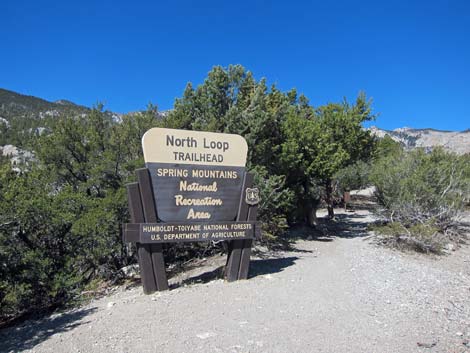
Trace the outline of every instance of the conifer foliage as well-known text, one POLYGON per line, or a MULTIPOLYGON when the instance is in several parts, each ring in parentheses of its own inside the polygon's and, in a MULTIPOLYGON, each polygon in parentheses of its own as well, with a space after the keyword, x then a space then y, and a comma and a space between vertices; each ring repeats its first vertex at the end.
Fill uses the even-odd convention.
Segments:
MULTIPOLYGON (((95 278, 111 280, 121 267, 135 261, 135 257, 129 256, 121 239, 121 224, 128 220, 125 184, 134 180, 134 170, 144 166, 140 145, 143 132, 154 126, 240 134, 247 140, 249 148, 247 169, 255 173, 255 180, 261 194, 260 216, 266 241, 271 241, 283 234, 290 225, 312 221, 317 206, 323 198, 332 211, 332 180, 338 171, 370 156, 374 142, 369 132, 362 129, 362 123, 373 118, 370 101, 361 92, 354 104, 342 102, 319 107, 312 107, 307 98, 293 90, 282 92, 274 85, 268 86, 266 79, 256 80, 252 73, 237 65, 226 68, 214 67, 200 86, 194 88, 189 82, 181 98, 175 101, 174 109, 162 119, 157 119, 156 108, 151 105, 146 112, 126 115, 117 122, 99 106, 85 114, 51 119, 45 134, 32 138, 28 144, 35 156, 35 162, 27 168, 13 171, 8 160, 0 160, 0 318, 5 319, 22 313, 44 309, 67 303, 95 278)), ((168 249, 168 254, 174 254, 175 250, 168 249)))

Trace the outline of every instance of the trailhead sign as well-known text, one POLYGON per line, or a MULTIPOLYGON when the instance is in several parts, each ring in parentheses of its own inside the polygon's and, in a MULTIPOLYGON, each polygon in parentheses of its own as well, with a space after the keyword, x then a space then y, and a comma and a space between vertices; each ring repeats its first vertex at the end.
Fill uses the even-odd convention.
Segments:
POLYGON ((168 288, 164 266, 162 243, 229 240, 228 256, 225 274, 228 281, 247 278, 252 241, 261 235, 260 222, 256 221, 257 205, 259 201, 259 190, 252 187, 253 175, 245 170, 248 148, 245 139, 240 135, 158 128, 147 130, 142 139, 142 143, 146 168, 137 170, 138 182, 127 185, 129 208, 132 223, 124 224, 123 236, 124 242, 136 242, 144 292, 150 293, 156 290, 164 290, 168 288))
POLYGON ((153 128, 145 133, 142 140, 145 163, 151 176, 159 219, 164 222, 177 221, 197 221, 201 222, 216 221, 233 221, 237 214, 247 155, 247 144, 244 138, 238 135, 190 131, 169 129, 153 128))

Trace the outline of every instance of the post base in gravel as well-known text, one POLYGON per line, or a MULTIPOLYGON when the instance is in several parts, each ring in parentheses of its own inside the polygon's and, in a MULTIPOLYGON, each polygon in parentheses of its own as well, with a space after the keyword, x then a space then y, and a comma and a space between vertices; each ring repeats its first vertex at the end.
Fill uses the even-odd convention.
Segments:
POLYGON ((261 236, 261 223, 256 221, 258 204, 251 205, 246 202, 249 197, 246 193, 253 189, 253 174, 244 172, 242 192, 240 197, 237 215, 235 221, 207 222, 161 222, 158 218, 158 213, 154 199, 159 195, 154 195, 149 170, 145 168, 136 170, 138 182, 127 185, 127 193, 130 216, 132 223, 124 224, 123 235, 123 241, 136 243, 140 272, 144 293, 148 294, 169 289, 165 266, 163 250, 163 244, 173 242, 212 241, 228 240, 228 253, 224 275, 225 279, 230 282, 248 278, 252 241, 261 236))

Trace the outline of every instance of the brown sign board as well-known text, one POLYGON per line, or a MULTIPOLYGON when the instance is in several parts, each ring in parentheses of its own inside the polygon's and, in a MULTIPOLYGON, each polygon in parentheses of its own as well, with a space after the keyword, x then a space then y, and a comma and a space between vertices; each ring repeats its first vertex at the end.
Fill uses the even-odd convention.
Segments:
POLYGON ((238 211, 247 154, 247 144, 243 137, 238 135, 204 132, 157 128, 153 128, 146 132, 142 140, 145 163, 150 173, 155 199, 155 203, 159 220, 165 222, 195 222, 234 221, 238 211))
POLYGON ((254 174, 246 172, 247 144, 243 137, 237 135, 158 128, 153 128, 146 132, 142 139, 146 168, 137 169, 137 182, 126 185, 131 223, 124 224, 123 241, 136 243, 144 294, 169 289, 165 268, 162 243, 210 241, 227 241, 227 260, 224 276, 229 281, 248 278, 248 273, 252 242, 261 236, 261 222, 256 221, 257 208, 260 201, 260 191, 253 186, 254 174))

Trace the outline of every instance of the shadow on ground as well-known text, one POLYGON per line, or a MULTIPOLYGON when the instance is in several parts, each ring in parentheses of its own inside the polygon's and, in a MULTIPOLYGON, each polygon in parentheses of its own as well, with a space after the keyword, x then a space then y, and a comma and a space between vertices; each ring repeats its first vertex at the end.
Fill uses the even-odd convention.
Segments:
MULTIPOLYGON (((348 212, 344 213, 336 213, 334 221, 324 217, 319 217, 317 226, 314 228, 306 226, 300 226, 291 229, 287 236, 287 240, 291 243, 295 245, 295 241, 300 239, 309 241, 330 242, 334 240, 334 238, 359 238, 369 236, 368 227, 370 223, 370 216, 359 214, 352 212, 348 212)), ((292 249, 288 249, 292 251, 299 251, 292 249)))
MULTIPOLYGON (((287 267, 294 265, 298 257, 281 257, 277 258, 261 259, 250 260, 249 278, 253 278, 258 276, 276 273, 283 271, 287 267)), ((224 278, 224 266, 220 266, 211 271, 205 272, 196 276, 190 277, 180 282, 171 285, 169 289, 175 289, 183 286, 200 283, 201 284, 207 283, 215 280, 224 278)))
POLYGON ((327 229, 332 232, 334 236, 344 238, 353 238, 364 237, 369 235, 368 230, 369 221, 367 221, 368 217, 364 215, 352 214, 338 214, 335 221, 329 222, 327 225, 327 229), (364 221, 361 220, 364 219, 364 221))
POLYGON ((96 308, 80 309, 65 313, 58 314, 39 320, 29 320, 20 325, 12 327, 6 328, 0 331, 0 352, 18 352, 33 348, 53 335, 71 330, 80 325, 89 323, 89 321, 82 321, 82 319, 96 310, 96 308))
POLYGON ((190 277, 185 279, 180 282, 174 283, 170 285, 170 289, 175 289, 184 286, 195 284, 202 284, 210 282, 218 279, 222 279, 223 278, 224 266, 220 266, 211 271, 208 271, 198 275, 190 277))
POLYGON ((290 257, 286 257, 266 259, 262 259, 252 260, 250 264, 249 278, 253 278, 258 276, 276 273, 283 271, 286 268, 294 265, 296 260, 300 259, 294 255, 290 257))

